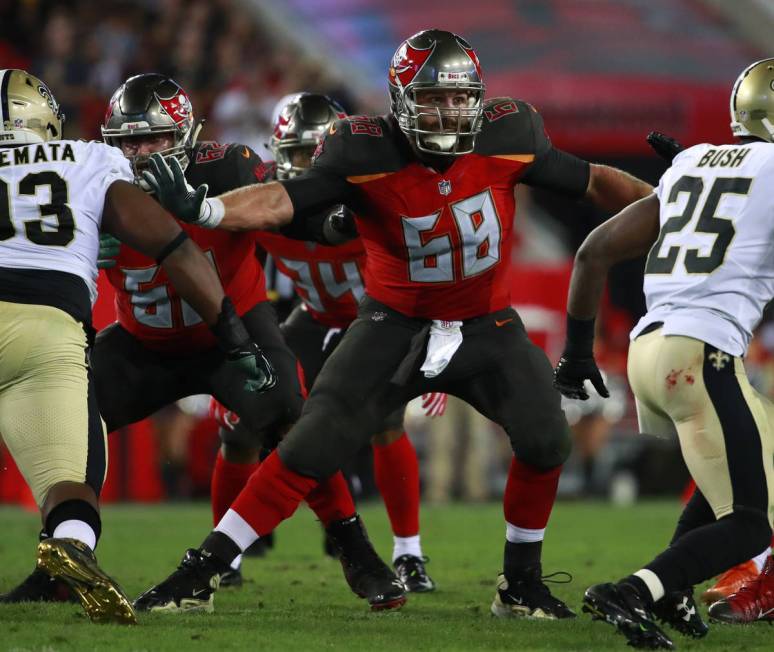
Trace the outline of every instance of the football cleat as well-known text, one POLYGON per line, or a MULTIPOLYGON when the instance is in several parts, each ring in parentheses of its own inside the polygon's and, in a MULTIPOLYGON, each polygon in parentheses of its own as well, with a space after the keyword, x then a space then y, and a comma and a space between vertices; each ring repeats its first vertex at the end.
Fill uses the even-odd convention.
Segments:
POLYGON ((426 557, 422 557, 406 554, 400 556, 394 560, 393 564, 396 573, 408 592, 427 592, 434 591, 436 587, 434 582, 427 573, 425 565, 430 560, 426 557))
POLYGON ((377 554, 368 538, 366 530, 359 516, 355 516, 335 522, 326 528, 327 535, 337 552, 347 582, 354 593, 368 601, 373 611, 396 609, 401 607, 406 601, 405 588, 400 580, 377 554))
POLYGON ((220 583, 220 574, 213 559, 200 550, 188 549, 178 567, 167 579, 140 595, 134 602, 134 607, 139 611, 166 612, 186 612, 201 611, 210 613, 214 611, 214 594, 220 583))
POLYGON ((591 586, 586 590, 583 600, 583 611, 590 614, 594 620, 602 620, 614 626, 628 641, 629 645, 636 648, 662 649, 674 649, 674 644, 658 626, 655 621, 655 617, 646 604, 633 587, 623 584, 604 583, 591 586))
POLYGON ((137 619, 131 604, 118 584, 100 569, 93 552, 83 543, 74 539, 63 539, 49 538, 39 543, 37 554, 37 568, 53 578, 65 582, 77 597, 90 619, 94 622, 104 623, 137 624, 137 619))
POLYGON ((667 624, 682 634, 694 638, 701 638, 707 635, 709 628, 702 618, 695 602, 692 590, 671 592, 654 604, 653 612, 660 621, 667 624))
POLYGON ((32 602, 79 602, 64 581, 51 577, 36 567, 19 585, 7 593, 0 595, 0 604, 6 604, 32 602))
POLYGON ((562 601, 552 595, 544 580, 549 579, 554 576, 541 577, 541 564, 535 564, 524 569, 523 573, 518 577, 506 578, 504 574, 498 575, 496 595, 490 609, 491 613, 497 617, 507 618, 511 617, 537 619, 563 619, 576 617, 575 613, 562 601))
POLYGON ((710 620, 732 624, 745 624, 757 621, 763 621, 774 622, 774 558, 769 556, 761 573, 754 579, 745 584, 735 593, 722 600, 716 602, 709 607, 710 620))
POLYGON ((241 588, 244 583, 241 567, 236 569, 232 568, 220 575, 220 579, 219 588, 241 588))
POLYGON ((750 560, 737 565, 728 570, 719 576, 716 582, 713 586, 702 593, 701 599, 704 604, 710 605, 735 593, 746 583, 755 579, 759 574, 758 570, 754 562, 750 560))

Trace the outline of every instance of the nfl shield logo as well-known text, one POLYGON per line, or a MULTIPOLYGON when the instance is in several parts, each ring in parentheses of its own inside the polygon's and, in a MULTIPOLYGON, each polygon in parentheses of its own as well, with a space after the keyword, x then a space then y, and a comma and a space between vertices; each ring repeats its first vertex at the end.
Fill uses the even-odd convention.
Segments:
POLYGON ((451 182, 447 180, 443 180, 438 183, 439 193, 442 195, 446 196, 450 194, 452 190, 451 186, 451 182))

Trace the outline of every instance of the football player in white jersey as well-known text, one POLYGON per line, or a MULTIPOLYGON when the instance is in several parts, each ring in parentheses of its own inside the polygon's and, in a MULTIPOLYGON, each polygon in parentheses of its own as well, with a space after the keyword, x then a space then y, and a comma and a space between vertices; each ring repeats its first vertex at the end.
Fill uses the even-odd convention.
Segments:
POLYGON ((0 433, 30 487, 41 512, 45 537, 38 546, 38 569, 69 584, 92 620, 136 623, 134 610, 118 585, 98 567, 93 551, 101 531, 98 497, 105 476, 107 448, 88 363, 92 304, 96 294, 98 240, 101 227, 159 262, 177 290, 209 325, 232 363, 253 379, 256 392, 267 388, 275 382, 271 368, 249 336, 207 258, 166 211, 132 183, 135 175, 119 149, 95 142, 61 140, 63 117, 51 92, 41 80, 21 70, 0 69, 0 433))
MULTIPOLYGON (((658 617, 685 634, 697 637, 706 633, 692 599, 691 587, 757 554, 769 544, 774 493, 774 405, 750 386, 741 361, 766 303, 774 297, 774 129, 774 58, 754 63, 741 73, 731 92, 731 128, 738 141, 732 145, 698 144, 679 153, 651 196, 636 202, 591 233, 577 253, 568 300, 568 329, 566 350, 555 371, 555 386, 567 397, 588 398, 582 383, 587 378, 601 394, 605 389, 593 356, 594 319, 608 268, 620 261, 648 254, 644 284, 648 311, 632 331, 628 370, 629 380, 635 394, 641 431, 658 435, 677 431, 684 459, 698 487, 681 516, 669 547, 644 567, 619 582, 595 585, 586 590, 583 609, 615 626, 634 646, 671 647, 672 643, 655 622, 658 617)), ((716 619, 734 620, 728 606, 709 614, 716 619)))

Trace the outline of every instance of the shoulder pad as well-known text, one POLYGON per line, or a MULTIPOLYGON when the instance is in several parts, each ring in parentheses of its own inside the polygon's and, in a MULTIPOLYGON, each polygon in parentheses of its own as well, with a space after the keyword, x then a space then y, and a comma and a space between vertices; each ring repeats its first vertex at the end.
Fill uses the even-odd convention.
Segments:
POLYGON ((527 102, 508 97, 498 97, 486 101, 483 108, 484 116, 482 130, 476 141, 475 153, 486 155, 541 155, 550 148, 550 141, 544 129, 542 118, 535 108, 527 102))
POLYGON ((313 165, 335 174, 347 177, 373 174, 398 170, 405 165, 405 156, 398 139, 403 137, 388 119, 382 116, 351 116, 334 123, 319 144, 313 158, 313 165))

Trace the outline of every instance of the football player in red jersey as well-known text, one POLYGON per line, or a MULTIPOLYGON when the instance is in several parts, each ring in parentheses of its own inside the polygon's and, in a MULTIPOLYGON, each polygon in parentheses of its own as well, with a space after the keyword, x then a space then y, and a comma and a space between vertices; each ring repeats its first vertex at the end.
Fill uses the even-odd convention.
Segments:
POLYGON ((610 167, 592 164, 552 147, 538 112, 526 102, 506 97, 485 101, 481 69, 476 53, 462 37, 440 30, 426 30, 411 37, 398 48, 389 71, 391 115, 380 117, 355 116, 335 123, 317 150, 312 168, 305 175, 208 199, 185 188, 176 169, 155 158, 147 175, 164 205, 182 220, 230 230, 273 229, 298 220, 339 202, 355 209, 357 229, 367 252, 364 298, 356 318, 320 373, 299 419, 274 453, 267 458, 200 549, 207 555, 195 570, 182 568, 139 598, 142 606, 181 598, 186 591, 211 591, 200 578, 213 576, 253 540, 292 514, 304 495, 333 472, 365 442, 385 416, 422 392, 437 391, 457 395, 505 429, 514 451, 504 497, 506 532, 503 570, 492 607, 494 615, 566 618, 576 615, 543 583, 540 558, 543 535, 554 501, 561 467, 570 450, 569 430, 552 383, 552 368, 544 353, 529 341, 519 317, 510 306, 509 275, 516 184, 524 183, 579 199, 585 197, 603 209, 615 211, 653 192, 650 185, 610 167))
MULTIPOLYGON (((306 385, 311 388, 323 364, 335 349, 349 325, 357 317, 357 306, 365 293, 362 278, 365 267, 365 250, 358 238, 335 247, 292 239, 277 233, 257 232, 258 243, 272 258, 278 269, 293 281, 295 291, 302 301, 281 326, 283 336, 302 366, 306 385)), ((403 427, 405 407, 401 407, 387 416, 372 440, 375 481, 385 503, 394 537, 393 562, 397 574, 410 592, 432 591, 436 585, 427 573, 420 543, 419 526, 420 481, 416 452, 403 427)), ((346 117, 342 108, 327 96, 310 93, 301 93, 283 100, 278 111, 270 146, 275 158, 277 179, 283 180, 293 178, 310 167, 312 156, 320 140, 336 120, 346 117)), ((424 401, 433 415, 443 414, 446 395, 427 395, 424 401)), ((245 427, 216 405, 214 411, 222 427, 236 429, 245 427)), ((341 205, 335 211, 349 211, 341 205)))
MULTIPOLYGON (((195 394, 211 394, 240 415, 246 427, 236 431, 222 430, 222 445, 214 468, 211 495, 214 523, 219 522, 258 464, 261 448, 272 448, 298 417, 304 400, 295 357, 283 340, 272 306, 267 300, 263 270, 255 255, 255 236, 182 225, 188 235, 209 256, 251 337, 271 359, 277 376, 277 386, 261 395, 253 392, 247 377, 230 369, 209 330, 197 313, 174 291, 156 261, 122 245, 107 276, 116 290, 117 321, 98 333, 91 358, 101 415, 109 432, 142 419, 178 399, 195 394)), ((268 169, 251 149, 241 144, 197 143, 194 117, 189 97, 176 82, 160 74, 143 74, 129 78, 111 98, 102 131, 107 143, 121 148, 139 177, 152 151, 179 163, 191 185, 205 184, 220 193, 265 179, 268 169)), ((353 521, 354 504, 343 476, 338 472, 306 499, 343 555, 353 559, 347 578, 353 589, 377 608, 383 603, 403 602, 403 590, 394 574, 373 550, 356 516, 353 521)), ((211 609, 211 600, 192 605, 200 609, 211 609)))

